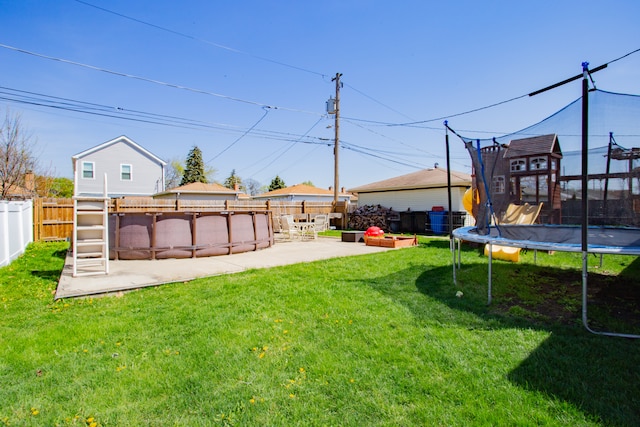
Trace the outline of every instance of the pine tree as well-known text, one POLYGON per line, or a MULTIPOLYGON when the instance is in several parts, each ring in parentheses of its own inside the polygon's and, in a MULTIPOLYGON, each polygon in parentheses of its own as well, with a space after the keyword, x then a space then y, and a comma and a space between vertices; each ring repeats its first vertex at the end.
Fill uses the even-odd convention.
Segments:
POLYGON ((271 182, 269 186, 269 191, 272 191, 283 188, 286 188, 286 185, 282 179, 277 175, 271 182))
POLYGON ((230 176, 225 180, 224 186, 231 189, 235 189, 236 183, 238 186, 238 188, 242 188, 242 179, 237 175, 236 174, 235 169, 233 169, 230 176))
POLYGON ((183 176, 180 185, 184 185, 195 182, 207 183, 207 181, 204 169, 204 164, 201 150, 195 145, 190 151, 187 158, 183 176))

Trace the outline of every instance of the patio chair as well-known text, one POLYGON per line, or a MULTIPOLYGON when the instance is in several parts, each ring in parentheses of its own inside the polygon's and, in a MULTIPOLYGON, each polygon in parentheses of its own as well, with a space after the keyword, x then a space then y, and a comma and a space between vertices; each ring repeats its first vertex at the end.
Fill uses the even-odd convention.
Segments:
POLYGON ((326 215, 316 215, 313 220, 313 223, 316 230, 316 232, 320 232, 325 231, 329 228, 329 223, 328 216, 326 215))
POLYGON ((281 231, 287 240, 292 240, 295 238, 301 238, 302 236, 300 228, 297 223, 295 223, 292 215, 282 215, 280 218, 280 223, 281 231))

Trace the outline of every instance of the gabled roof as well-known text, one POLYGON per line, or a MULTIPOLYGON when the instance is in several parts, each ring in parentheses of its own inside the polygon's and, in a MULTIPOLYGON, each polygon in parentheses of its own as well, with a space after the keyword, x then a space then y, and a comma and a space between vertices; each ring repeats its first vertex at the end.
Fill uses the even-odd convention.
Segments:
POLYGON ((159 193, 153 196, 172 194, 210 194, 239 194, 240 191, 233 190, 216 183, 208 183, 194 182, 170 189, 164 192, 159 193))
POLYGON ((158 157, 133 141, 125 136, 123 135, 103 143, 82 152, 76 154, 72 156, 72 160, 76 160, 83 157, 106 148, 112 145, 119 143, 124 143, 141 152, 158 163, 164 166, 167 162, 158 157))
MULTIPOLYGON (((269 192, 254 196, 254 198, 261 198, 280 197, 293 195, 298 196, 333 196, 335 191, 326 189, 320 188, 305 184, 297 184, 292 186, 275 190, 269 192)), ((338 193, 343 196, 344 196, 349 194, 343 193, 338 193)))
MULTIPOLYGON (((359 193, 383 191, 398 190, 408 190, 430 188, 441 188, 447 186, 447 170, 440 168, 432 168, 422 170, 412 173, 384 180, 349 189, 349 191, 359 193)), ((471 186, 471 175, 461 172, 451 171, 451 182, 452 186, 471 186)))
POLYGON ((538 136, 513 140, 510 142, 504 153, 504 158, 510 158, 535 155, 550 154, 557 154, 562 157, 558 138, 556 134, 547 134, 538 136))

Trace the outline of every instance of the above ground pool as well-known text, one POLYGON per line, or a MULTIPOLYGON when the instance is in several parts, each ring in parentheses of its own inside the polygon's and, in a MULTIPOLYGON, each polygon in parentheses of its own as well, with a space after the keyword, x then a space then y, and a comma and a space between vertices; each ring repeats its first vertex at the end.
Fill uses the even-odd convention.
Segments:
POLYGON ((187 213, 143 212, 110 214, 109 219, 109 258, 116 260, 131 260, 202 257, 233 254, 267 248, 274 244, 274 233, 270 211, 241 212, 218 212, 187 213))

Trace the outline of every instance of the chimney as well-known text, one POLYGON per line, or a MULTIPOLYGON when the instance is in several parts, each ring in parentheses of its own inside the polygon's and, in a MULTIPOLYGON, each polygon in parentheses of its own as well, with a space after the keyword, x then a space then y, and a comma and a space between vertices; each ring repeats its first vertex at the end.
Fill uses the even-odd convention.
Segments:
POLYGON ((329 191, 333 191, 333 186, 329 186, 328 190, 329 188, 329 191))
POLYGON ((33 172, 29 171, 25 173, 24 182, 24 186, 27 191, 31 193, 35 193, 35 176, 33 172))
POLYGON ((341 193, 345 193, 345 187, 341 187, 341 193))
POLYGON ((234 184, 234 191, 238 192, 239 190, 239 185, 236 181, 234 184))

